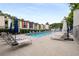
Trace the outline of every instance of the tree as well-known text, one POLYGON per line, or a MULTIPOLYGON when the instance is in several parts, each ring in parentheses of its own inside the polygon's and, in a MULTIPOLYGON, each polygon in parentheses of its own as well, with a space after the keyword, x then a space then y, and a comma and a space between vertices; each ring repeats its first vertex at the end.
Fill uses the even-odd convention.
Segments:
POLYGON ((79 3, 70 3, 69 6, 71 11, 68 16, 67 18, 66 16, 67 23, 71 30, 73 27, 73 14, 74 10, 79 9, 79 3))
POLYGON ((4 14, 0 9, 0 16, 4 16, 4 14))
POLYGON ((0 12, 1 13, 2 13, 1 9, 0 12))
POLYGON ((50 28, 55 28, 55 29, 59 28, 62 29, 62 25, 64 24, 61 23, 52 23, 54 24, 50 24, 50 28))
POLYGON ((12 16, 9 14, 5 13, 4 16, 11 18, 12 16))
POLYGON ((73 12, 71 11, 68 16, 67 18, 66 16, 67 23, 69 27, 73 27, 73 12))
POLYGON ((47 25, 49 25, 48 21, 46 24, 47 25))
POLYGON ((74 11, 75 9, 79 9, 79 3, 70 3, 69 6, 71 11, 74 11))

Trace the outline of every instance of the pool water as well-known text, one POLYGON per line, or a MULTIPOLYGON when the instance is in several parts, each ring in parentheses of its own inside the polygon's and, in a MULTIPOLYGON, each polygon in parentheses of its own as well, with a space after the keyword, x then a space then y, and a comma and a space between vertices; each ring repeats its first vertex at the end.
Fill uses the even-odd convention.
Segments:
POLYGON ((32 37, 35 38, 39 38, 50 34, 52 32, 37 32, 39 33, 34 33, 28 34, 32 37))

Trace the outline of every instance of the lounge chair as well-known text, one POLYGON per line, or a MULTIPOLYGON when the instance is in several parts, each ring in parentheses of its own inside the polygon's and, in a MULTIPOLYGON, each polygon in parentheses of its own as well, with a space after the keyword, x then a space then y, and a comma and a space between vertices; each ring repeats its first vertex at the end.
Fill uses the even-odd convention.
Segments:
POLYGON ((54 33, 56 34, 51 35, 51 39, 59 40, 63 40, 67 37, 66 34, 67 33, 59 32, 54 33))
POLYGON ((29 36, 29 38, 25 37, 27 38, 22 38, 20 35, 19 39, 17 36, 16 39, 14 38, 15 37, 10 34, 5 33, 1 33, 2 38, 4 39, 7 44, 11 46, 15 46, 24 44, 28 44, 32 43, 32 41, 29 36))
POLYGON ((54 33, 56 34, 51 35, 51 39, 58 40, 67 40, 74 41, 73 36, 74 35, 69 34, 69 38, 67 38, 67 33, 59 32, 54 33))
POLYGON ((22 35, 18 35, 16 38, 16 43, 17 41, 18 45, 29 44, 33 43, 32 42, 31 37, 30 36, 22 35), (19 36, 19 37, 18 38, 18 36, 19 36))

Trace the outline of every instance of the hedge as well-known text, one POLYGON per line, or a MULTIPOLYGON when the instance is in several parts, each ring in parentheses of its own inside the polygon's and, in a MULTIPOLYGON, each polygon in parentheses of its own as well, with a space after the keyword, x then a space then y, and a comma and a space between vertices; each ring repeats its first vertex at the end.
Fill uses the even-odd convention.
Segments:
POLYGON ((9 29, 0 29, 0 33, 3 32, 9 32, 9 29))
MULTIPOLYGON (((3 32, 7 32, 8 34, 9 30, 10 29, 0 29, 0 33, 3 32)), ((12 28, 12 32, 14 35, 14 30, 12 28)))
MULTIPOLYGON (((42 32, 46 30, 36 30, 24 29, 20 29, 20 32, 18 33, 29 33, 34 31, 35 32, 40 32, 38 31, 42 32)), ((9 32, 9 29, 0 29, 0 33, 3 32, 9 32)), ((14 30, 12 28, 12 32, 14 35, 14 30)))
POLYGON ((29 33, 31 31, 28 29, 20 29, 20 33, 29 33))

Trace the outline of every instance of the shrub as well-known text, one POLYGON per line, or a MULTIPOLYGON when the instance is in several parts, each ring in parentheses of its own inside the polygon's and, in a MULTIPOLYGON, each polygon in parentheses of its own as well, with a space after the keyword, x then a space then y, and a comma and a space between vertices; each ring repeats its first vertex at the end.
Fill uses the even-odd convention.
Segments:
POLYGON ((20 33, 29 33, 31 31, 28 29, 20 29, 20 33))

